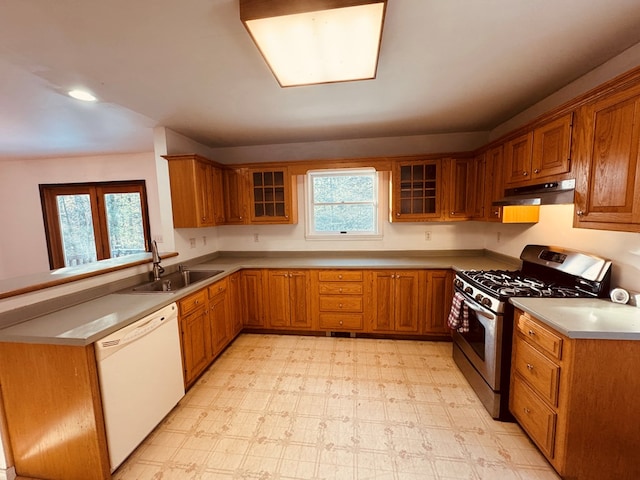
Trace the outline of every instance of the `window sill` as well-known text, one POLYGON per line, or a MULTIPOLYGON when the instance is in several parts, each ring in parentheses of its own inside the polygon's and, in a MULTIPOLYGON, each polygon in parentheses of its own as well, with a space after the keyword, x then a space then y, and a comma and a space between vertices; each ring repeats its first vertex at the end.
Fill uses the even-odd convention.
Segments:
MULTIPOLYGON (((0 280, 0 299, 3 299, 37 291, 109 273, 152 262, 151 252, 113 259, 109 259, 81 266, 67 267, 37 274, 0 280)), ((178 252, 160 253, 163 259, 177 256, 178 252)))
POLYGON ((365 240, 369 241, 371 240, 375 241, 384 239, 382 234, 329 234, 323 235, 319 234, 317 235, 306 235, 304 239, 311 241, 352 241, 365 240))

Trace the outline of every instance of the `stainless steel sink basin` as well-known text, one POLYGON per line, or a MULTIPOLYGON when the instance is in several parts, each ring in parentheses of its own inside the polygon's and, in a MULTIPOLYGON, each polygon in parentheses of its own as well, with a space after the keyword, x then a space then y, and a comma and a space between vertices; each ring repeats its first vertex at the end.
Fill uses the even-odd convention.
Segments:
POLYGON ((175 272, 171 274, 163 276, 160 280, 145 283, 131 288, 128 292, 143 293, 171 293, 204 280, 208 279, 223 272, 223 270, 187 270, 183 272, 175 272))

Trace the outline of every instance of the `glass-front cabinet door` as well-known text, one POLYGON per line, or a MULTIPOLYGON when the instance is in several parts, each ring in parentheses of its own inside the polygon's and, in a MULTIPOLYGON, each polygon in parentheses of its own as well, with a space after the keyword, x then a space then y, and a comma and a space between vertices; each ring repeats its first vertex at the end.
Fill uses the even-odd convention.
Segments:
POLYGON ((441 196, 441 159, 400 162, 394 164, 392 175, 391 196, 391 206, 390 221, 414 221, 437 220, 442 218, 441 196))
POLYGON ((250 206, 252 223, 295 223, 297 219, 294 211, 293 198, 294 194, 293 190, 294 186, 288 171, 285 167, 277 169, 252 169, 248 172, 251 185, 250 191, 251 199, 250 206))

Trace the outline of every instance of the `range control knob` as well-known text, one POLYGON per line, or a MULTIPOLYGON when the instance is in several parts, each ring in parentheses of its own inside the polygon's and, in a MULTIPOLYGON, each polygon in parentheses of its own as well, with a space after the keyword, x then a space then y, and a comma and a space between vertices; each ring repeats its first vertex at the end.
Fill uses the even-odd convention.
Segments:
POLYGON ((464 290, 465 293, 471 294, 473 291, 473 289, 471 287, 467 286, 464 290))
POLYGON ((483 305, 487 307, 491 307, 491 303, 492 303, 490 299, 486 297, 484 297, 481 302, 482 304, 483 305))
POLYGON ((481 303, 483 303, 483 300, 484 298, 482 294, 478 293, 475 297, 475 300, 481 303))
POLYGON ((462 280, 458 279, 455 279, 454 284, 456 287, 460 288, 464 285, 463 284, 462 280))

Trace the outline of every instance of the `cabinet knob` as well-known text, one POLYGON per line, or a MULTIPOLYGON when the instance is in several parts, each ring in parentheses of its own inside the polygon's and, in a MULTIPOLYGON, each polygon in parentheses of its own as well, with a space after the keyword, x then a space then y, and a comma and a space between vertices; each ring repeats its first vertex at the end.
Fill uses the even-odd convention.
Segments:
POLYGON ((342 293, 343 291, 343 289, 341 288, 339 288, 339 293, 342 293))
POLYGON ((341 319, 339 322, 340 327, 341 326, 343 325, 343 321, 341 319))
POLYGON ((199 300, 195 300, 194 304, 197 305, 199 304, 199 300))
POLYGON ((536 174, 540 172, 540 170, 538 169, 534 169, 534 173, 536 173, 536 174))
POLYGON ((339 308, 343 308, 343 304, 341 302, 339 305, 339 308))
POLYGON ((398 211, 396 214, 396 217, 400 217, 400 213, 398 211))
POLYGON ((455 215, 455 211, 451 211, 450 214, 451 215, 455 215))
POLYGON ((534 367, 532 364, 528 363, 527 362, 526 368, 530 371, 532 371, 534 367))
POLYGON ((534 336, 535 334, 536 333, 532 330, 529 330, 528 333, 529 336, 534 336))
POLYGON ((525 414, 530 414, 531 412, 529 408, 526 407, 523 409, 525 414))
POLYGON ((495 217, 499 216, 499 212, 500 214, 499 210, 496 209, 493 213, 495 217))
POLYGON ((344 277, 340 274, 339 276, 338 274, 338 278, 341 279, 344 277))
POLYGON ((582 210, 578 210, 576 213, 577 216, 582 216, 584 215, 584 211, 582 210))

